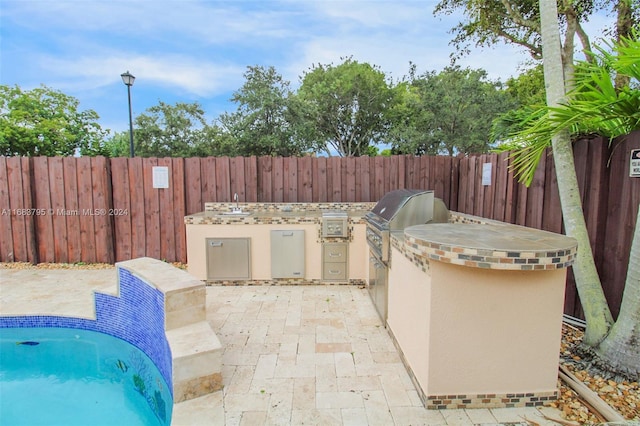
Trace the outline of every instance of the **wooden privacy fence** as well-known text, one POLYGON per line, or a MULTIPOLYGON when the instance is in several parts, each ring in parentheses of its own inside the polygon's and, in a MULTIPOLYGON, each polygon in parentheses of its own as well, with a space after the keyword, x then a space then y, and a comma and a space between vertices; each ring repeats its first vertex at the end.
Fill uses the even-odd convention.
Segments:
MULTIPOLYGON (((110 263, 146 255, 168 261, 186 262, 186 242, 183 216, 204 210, 207 201, 231 202, 234 193, 238 193, 241 202, 375 202, 388 191, 399 188, 433 189, 451 210, 555 232, 563 232, 559 195, 552 157, 544 157, 530 188, 516 183, 508 169, 509 161, 507 154, 487 154, 467 157, 413 156, 328 158, 302 157, 113 158, 95 157, 0 157, 0 261, 87 263, 101 262, 110 263), (168 167, 169 188, 153 188, 153 166, 168 167), (488 171, 486 164, 490 164, 490 185, 483 185, 483 170, 488 171)), ((574 146, 576 166, 587 223, 597 266, 613 311, 617 313, 623 290, 633 229, 640 199, 640 178, 629 178, 630 149, 640 149, 640 132, 636 132, 611 144, 601 138, 580 140, 574 146)), ((566 312, 580 316, 580 307, 571 276, 567 287, 566 312)))

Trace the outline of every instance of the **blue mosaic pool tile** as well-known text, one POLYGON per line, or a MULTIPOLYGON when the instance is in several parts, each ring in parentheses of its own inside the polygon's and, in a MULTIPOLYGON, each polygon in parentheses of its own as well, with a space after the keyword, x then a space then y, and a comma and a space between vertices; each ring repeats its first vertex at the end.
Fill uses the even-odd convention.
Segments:
POLYGON ((142 350, 154 363, 163 376, 173 396, 172 373, 172 356, 165 332, 164 294, 123 268, 118 268, 120 295, 116 296, 95 292, 96 320, 79 318, 41 315, 31 316, 0 316, 0 328, 21 327, 53 327, 81 329, 101 332, 124 340, 142 350))

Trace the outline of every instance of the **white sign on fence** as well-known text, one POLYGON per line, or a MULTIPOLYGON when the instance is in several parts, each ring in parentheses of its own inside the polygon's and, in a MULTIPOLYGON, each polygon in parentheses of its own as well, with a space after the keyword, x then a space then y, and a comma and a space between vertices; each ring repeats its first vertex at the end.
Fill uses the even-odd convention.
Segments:
POLYGON ((482 173, 482 185, 485 186, 490 186, 491 184, 492 167, 492 163, 485 163, 483 164, 482 173))
POLYGON ((154 166, 152 168, 153 188, 169 188, 168 167, 164 166, 154 166))
POLYGON ((640 149, 633 149, 632 151, 631 149, 630 166, 630 177, 640 177, 640 149))

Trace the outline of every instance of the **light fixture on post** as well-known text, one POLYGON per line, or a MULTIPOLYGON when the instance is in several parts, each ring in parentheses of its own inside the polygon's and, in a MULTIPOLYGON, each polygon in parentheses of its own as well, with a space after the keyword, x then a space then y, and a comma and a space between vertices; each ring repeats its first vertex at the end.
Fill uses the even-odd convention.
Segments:
POLYGON ((130 157, 134 157, 134 150, 133 129, 132 118, 131 95, 131 87, 135 81, 135 77, 127 71, 121 75, 122 80, 127 87, 128 93, 129 118, 130 136, 130 157))

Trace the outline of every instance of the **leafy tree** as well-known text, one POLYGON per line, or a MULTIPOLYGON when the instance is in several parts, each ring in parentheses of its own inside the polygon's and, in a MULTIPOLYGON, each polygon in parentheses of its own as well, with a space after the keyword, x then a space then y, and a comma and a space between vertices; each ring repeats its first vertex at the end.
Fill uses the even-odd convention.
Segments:
POLYGON ((204 112, 199 103, 183 103, 179 102, 174 105, 170 105, 161 101, 158 105, 148 108, 146 113, 141 114, 135 118, 134 135, 135 155, 145 157, 190 157, 197 151, 201 149, 201 145, 205 143, 205 136, 208 130, 208 125, 205 119, 204 112))
POLYGON ((242 87, 233 94, 232 101, 239 104, 237 112, 229 114, 223 114, 219 120, 231 140, 235 140, 235 144, 224 144, 230 155, 260 155, 293 156, 301 155, 308 150, 309 146, 295 137, 291 122, 292 118, 290 107, 290 101, 292 93, 289 87, 289 82, 284 80, 276 71, 274 67, 265 68, 260 66, 249 67, 244 75, 246 81, 242 87))
POLYGON ((95 155, 102 154, 102 142, 106 134, 97 122, 99 115, 93 110, 80 111, 78 100, 61 92, 44 86, 26 91, 17 86, 0 85, 0 155, 9 156, 66 156, 73 155, 78 151, 84 155, 95 155))
POLYGON ((484 70, 463 69, 456 66, 446 68, 440 73, 432 71, 417 77, 411 71, 402 105, 394 109, 396 120, 390 134, 394 152, 419 155, 426 154, 434 155, 445 153, 452 156, 457 153, 486 152, 490 149, 489 142, 490 124, 493 117, 515 106, 515 101, 505 93, 500 82, 489 81, 484 70))
POLYGON ((302 84, 292 107, 296 118, 296 134, 301 138, 313 143, 317 150, 323 150, 329 153, 333 150, 340 156, 354 156, 367 155, 369 146, 382 139, 389 125, 389 112, 397 101, 396 91, 387 83, 384 73, 374 66, 347 58, 339 65, 315 65, 302 77, 302 84))
MULTIPOLYGON (((579 62, 576 67, 574 87, 566 96, 557 95, 549 101, 549 105, 537 113, 537 119, 528 121, 519 132, 511 135, 511 145, 504 148, 516 148, 516 162, 518 175, 529 183, 542 154, 552 140, 554 156, 558 162, 558 144, 567 143, 561 139, 570 135, 580 135, 596 133, 614 138, 640 128, 640 41, 637 32, 632 39, 623 37, 618 43, 605 49, 597 48, 592 62, 579 62), (630 82, 628 86, 616 89, 615 82, 621 74, 630 82)), ((640 222, 637 221, 631 250, 626 283, 620 312, 615 325, 598 281, 581 282, 578 289, 587 319, 587 329, 585 340, 601 367, 637 380, 640 376, 640 342, 638 338, 640 327, 640 262, 640 222)), ((568 230, 578 218, 572 217, 567 226, 568 230)), ((580 252, 589 252, 589 247, 581 246, 580 252)), ((559 170, 558 183, 564 170, 559 170)), ((575 194, 577 204, 580 200, 579 194, 575 194)), ((556 70, 556 80, 562 78, 556 70)), ((561 197, 566 190, 560 187, 561 197)), ((565 155, 571 155, 570 149, 563 147, 568 151, 565 155)), ((558 85, 557 81, 549 86, 558 85)))
POLYGON ((512 97, 519 108, 509 110, 493 119, 490 140, 493 142, 502 142, 511 134, 519 130, 522 123, 539 118, 537 114, 539 109, 546 104, 546 97, 542 63, 527 70, 516 78, 509 78, 506 83, 506 93, 512 97))
POLYGON ((128 157, 130 154, 130 140, 129 131, 121 131, 123 132, 118 132, 104 142, 103 155, 110 157, 128 157))

